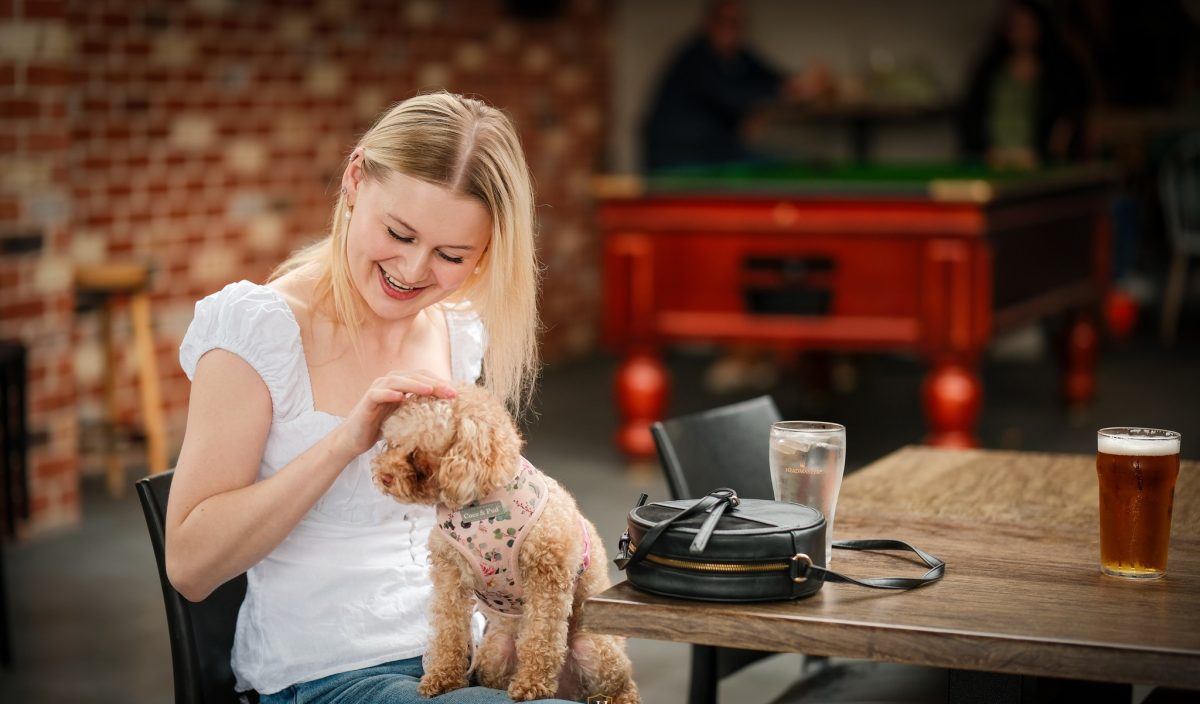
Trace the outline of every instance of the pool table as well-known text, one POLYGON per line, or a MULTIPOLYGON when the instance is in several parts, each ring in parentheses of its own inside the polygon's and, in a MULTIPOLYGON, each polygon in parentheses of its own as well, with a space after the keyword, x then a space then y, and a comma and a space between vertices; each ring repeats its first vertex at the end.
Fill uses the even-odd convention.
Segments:
POLYGON ((621 421, 616 443, 631 458, 655 454, 648 426, 661 417, 668 400, 668 378, 660 357, 665 346, 686 341, 757 344, 781 350, 911 350, 930 364, 922 392, 930 445, 971 446, 983 395, 978 370, 980 355, 994 335, 1046 317, 1060 316, 1067 321, 1063 392, 1071 404, 1085 403, 1094 391, 1098 308, 1109 280, 1109 197, 1114 172, 1100 165, 1006 174, 966 165, 754 166, 683 170, 649 176, 613 175, 597 177, 593 185, 603 250, 603 339, 622 356, 614 384, 621 421))

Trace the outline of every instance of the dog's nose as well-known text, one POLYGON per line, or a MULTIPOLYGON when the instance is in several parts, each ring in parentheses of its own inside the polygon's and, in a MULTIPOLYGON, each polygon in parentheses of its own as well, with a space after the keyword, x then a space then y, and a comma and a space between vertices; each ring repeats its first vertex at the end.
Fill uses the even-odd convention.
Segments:
POLYGON ((381 483, 386 486, 391 486, 394 480, 393 476, 389 474, 381 474, 380 479, 381 483))

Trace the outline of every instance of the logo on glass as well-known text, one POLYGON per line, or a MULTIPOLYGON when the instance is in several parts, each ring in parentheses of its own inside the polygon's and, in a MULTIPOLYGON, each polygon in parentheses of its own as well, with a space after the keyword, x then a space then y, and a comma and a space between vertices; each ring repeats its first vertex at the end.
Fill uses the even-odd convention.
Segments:
POLYGON ((820 468, 814 468, 802 465, 798 466, 788 466, 784 468, 784 471, 789 474, 819 475, 824 473, 824 469, 820 468))

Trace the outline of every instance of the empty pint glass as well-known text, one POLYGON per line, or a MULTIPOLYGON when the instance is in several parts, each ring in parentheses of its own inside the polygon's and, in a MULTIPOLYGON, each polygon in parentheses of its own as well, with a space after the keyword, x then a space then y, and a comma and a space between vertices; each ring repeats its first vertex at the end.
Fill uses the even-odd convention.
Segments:
POLYGON ((830 564, 835 509, 844 470, 846 454, 846 434, 844 426, 834 423, 811 421, 781 421, 771 425, 769 461, 775 500, 804 504, 819 509, 826 517, 825 567, 830 564))
POLYGON ((1127 578, 1153 579, 1164 576, 1166 572, 1174 489, 1179 470, 1180 434, 1169 430, 1117 427, 1098 430, 1097 472, 1099 487, 1100 557, 1102 573, 1127 578))

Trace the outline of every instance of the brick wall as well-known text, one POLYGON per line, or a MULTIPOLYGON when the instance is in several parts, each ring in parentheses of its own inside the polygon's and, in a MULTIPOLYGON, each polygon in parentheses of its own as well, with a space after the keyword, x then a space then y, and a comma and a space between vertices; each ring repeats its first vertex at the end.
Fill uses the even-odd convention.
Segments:
MULTIPOLYGON (((102 351, 94 314, 75 313, 70 271, 95 261, 135 259, 152 263, 157 347, 173 455, 182 438, 188 388, 177 362, 177 349, 195 300, 238 278, 261 280, 290 250, 323 234, 343 157, 374 116, 388 104, 430 87, 477 94, 509 110, 521 129, 538 187, 542 257, 548 269, 544 292, 545 354, 552 360, 592 348, 598 295, 597 244, 589 223, 588 178, 600 164, 607 107, 608 13, 602 0, 563 0, 550 18, 523 18, 509 8, 555 4, 468 0, 351 1, 247 0, 104 1, 0 0, 0 147, 6 159, 0 178, 0 337, 22 339, 32 352, 31 428, 35 436, 31 475, 35 530, 78 518, 79 473, 91 469, 78 459, 79 423, 99 416, 102 351)), ((135 360, 131 350, 118 358, 121 418, 138 420, 135 360)), ((116 320, 119 335, 129 324, 123 315, 116 320)))
POLYGON ((70 263, 72 240, 69 136, 72 64, 71 37, 65 2, 0 1, 0 152, 3 156, 0 178, 0 339, 22 340, 29 350, 28 401, 33 445, 30 456, 31 509, 38 525, 58 525, 79 519, 76 392, 72 358, 73 301, 70 263))

